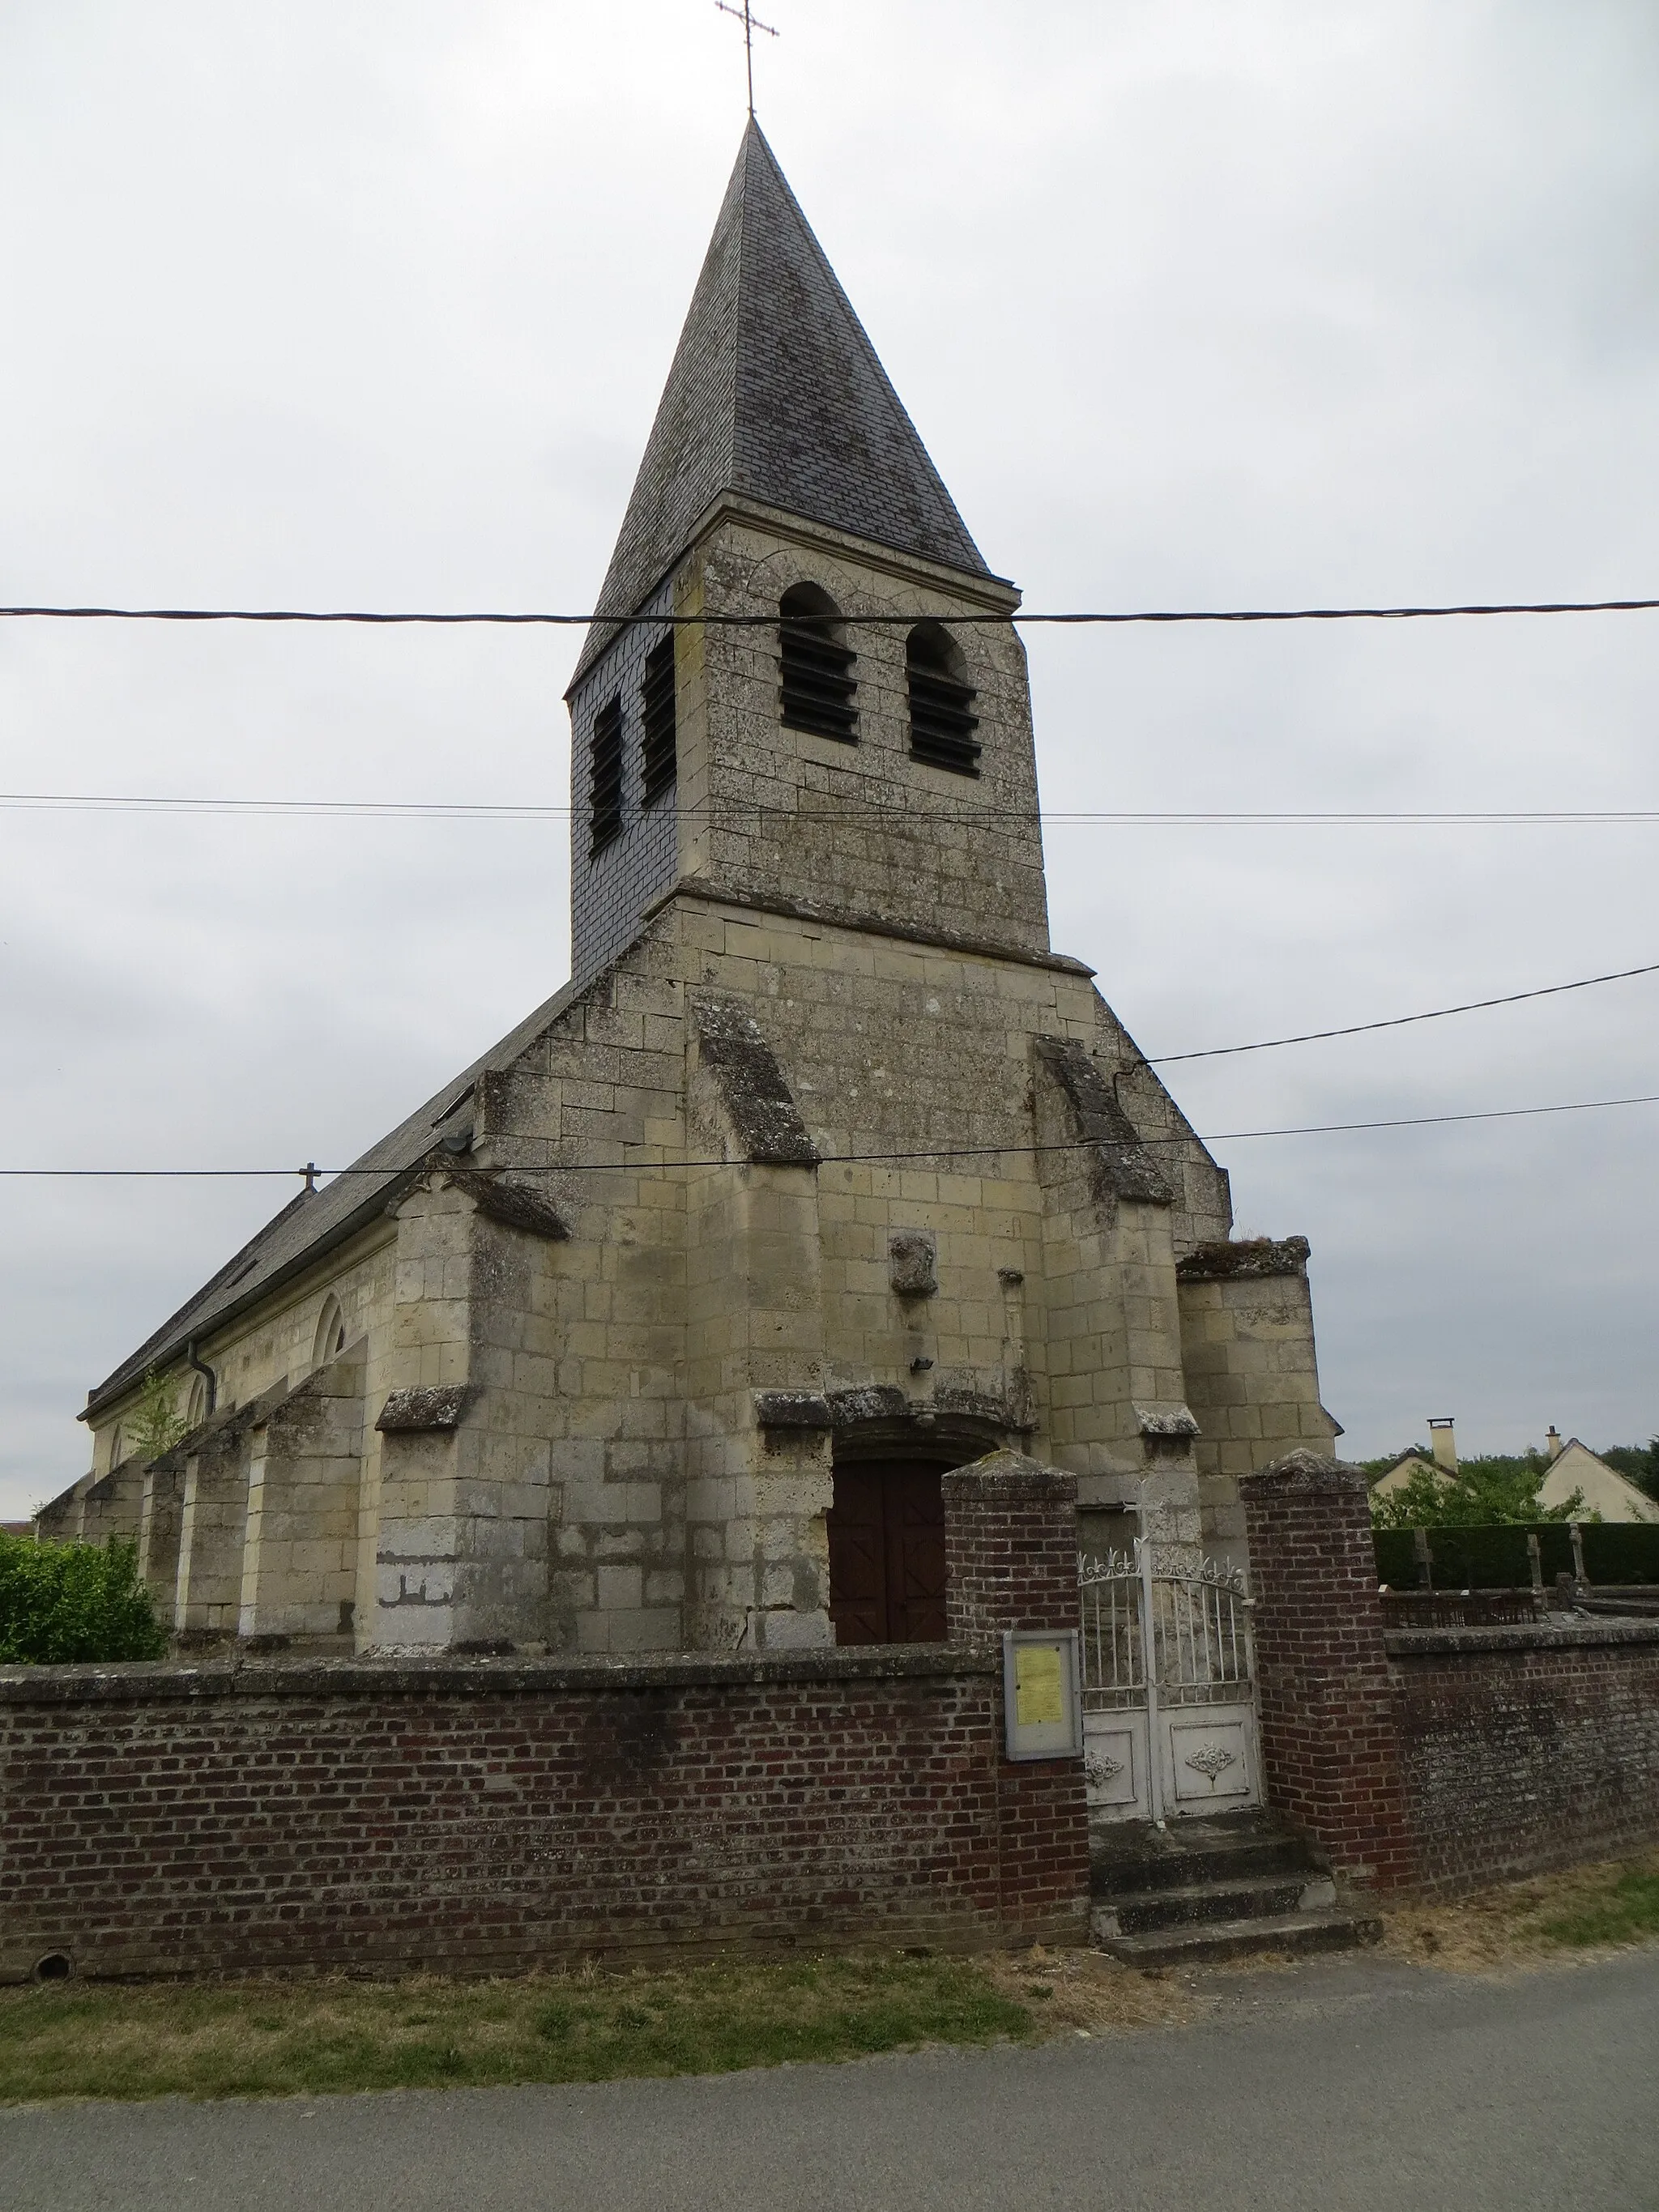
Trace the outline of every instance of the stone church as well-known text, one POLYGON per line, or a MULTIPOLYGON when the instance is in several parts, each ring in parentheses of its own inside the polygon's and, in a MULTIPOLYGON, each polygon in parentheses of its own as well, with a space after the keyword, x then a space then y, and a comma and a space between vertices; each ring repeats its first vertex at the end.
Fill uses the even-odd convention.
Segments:
POLYGON ((1228 1182, 1098 992, 1085 962, 1050 949, 1028 681, 1013 586, 988 568, 757 127, 749 125, 603 586, 568 697, 572 725, 572 981, 326 1188, 302 1192, 88 1396, 93 1470, 40 1515, 44 1534, 137 1537, 144 1573, 186 1650, 234 1638, 322 1650, 633 1652, 937 1639, 945 1627, 941 1473, 1011 1446, 1076 1474, 1086 1540, 1103 1545, 1147 1502, 1165 1534, 1245 1566, 1236 1478, 1297 1444, 1325 1446, 1302 1239, 1232 1243, 1228 1182), (190 1430, 154 1461, 131 1448, 138 1391, 159 1373, 190 1430))

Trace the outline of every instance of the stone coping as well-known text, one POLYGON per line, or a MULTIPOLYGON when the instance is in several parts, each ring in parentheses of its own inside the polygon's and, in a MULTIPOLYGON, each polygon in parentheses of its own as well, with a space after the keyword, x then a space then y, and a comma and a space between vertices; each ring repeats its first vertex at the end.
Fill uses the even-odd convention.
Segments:
POLYGON ((658 1653, 624 1657, 484 1658, 454 1656, 333 1658, 299 1656, 193 1663, 169 1661, 105 1665, 15 1667, 0 1669, 0 1705, 149 1704, 238 1697, 318 1699, 527 1697, 552 1693, 801 1685, 981 1675, 1000 1672, 1001 1659, 953 1645, 917 1644, 744 1654, 658 1653))
POLYGON ((1369 1480, 1363 1470, 1306 1447, 1297 1447, 1267 1466, 1238 1476, 1237 1486, 1241 1498, 1248 1503, 1259 1498, 1270 1501, 1286 1496, 1310 1495, 1328 1497, 1344 1494, 1369 1498, 1369 1480))
POLYGON ((1472 1626, 1385 1630, 1383 1641, 1389 1657, 1533 1650, 1566 1650, 1592 1647, 1659 1645, 1659 1620, 1601 1617, 1593 1620, 1557 1615, 1534 1622, 1472 1626))
POLYGON ((947 1500, 969 1508, 989 1504, 1074 1504, 1078 1494, 1078 1477, 1070 1472, 1045 1464, 1018 1452, 1003 1449, 945 1473, 941 1479, 947 1500))
POLYGON ((1176 1262, 1177 1280, 1183 1283, 1216 1282, 1237 1279, 1267 1279, 1305 1274, 1311 1250, 1308 1239, 1298 1236, 1279 1240, 1263 1238, 1219 1241, 1202 1245, 1176 1262))
POLYGON ((1094 969, 1072 956, 1015 945, 1006 942, 812 901, 796 900, 696 876, 685 876, 647 904, 641 920, 647 922, 678 899, 730 907, 923 946, 969 957, 1047 969, 1089 979, 1095 975, 1094 969))

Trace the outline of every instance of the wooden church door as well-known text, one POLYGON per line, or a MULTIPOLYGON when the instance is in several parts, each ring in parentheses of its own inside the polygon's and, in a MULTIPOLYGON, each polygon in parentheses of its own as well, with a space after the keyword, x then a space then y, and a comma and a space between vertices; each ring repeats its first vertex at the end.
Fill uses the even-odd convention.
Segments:
POLYGON ((945 1535, 940 1468, 901 1462, 862 1463, 835 1470, 834 1504, 828 1518, 831 1613, 838 1644, 944 1641, 946 1634, 945 1535))

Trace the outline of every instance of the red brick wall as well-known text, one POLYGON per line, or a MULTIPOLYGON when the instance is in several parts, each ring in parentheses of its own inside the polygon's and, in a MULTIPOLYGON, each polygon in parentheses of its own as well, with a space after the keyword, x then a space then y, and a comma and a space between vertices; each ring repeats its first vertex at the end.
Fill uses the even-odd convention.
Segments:
POLYGON ((310 1966, 510 1972, 541 1960, 714 1948, 735 1942, 981 1944, 1065 1933, 1042 1851, 1018 1832, 1004 1844, 996 1753, 996 1680, 985 1659, 921 1648, 644 1663, 279 1662, 227 1668, 37 1668, 0 1676, 0 1977, 17 1979, 56 1950, 86 1974, 151 1975, 310 1966))
POLYGON ((1335 1868, 1378 1887, 1450 1891, 1650 1846, 1659 1840, 1659 1623, 1555 1620, 1522 1626, 1384 1632, 1364 1476, 1332 1462, 1300 1451, 1241 1481, 1250 1547, 1263 1753, 1270 1803, 1328 1852, 1335 1868))
POLYGON ((1334 1867, 1355 1882, 1385 1890, 1407 1885, 1413 1876, 1411 1844, 1406 1820, 1397 1723, 1385 1646, 1366 1485, 1362 1474, 1310 1451, 1297 1451, 1240 1480, 1251 1565, 1262 1753, 1269 1804, 1328 1855, 1334 1867))
POLYGON ((998 1453, 944 1477, 946 1542, 948 1635, 951 1644, 1000 1653, 1003 1631, 1077 1626, 1080 1617, 1075 1477, 1012 1453, 998 1453))
POLYGON ((637 1661, 281 1661, 241 1665, 17 1669, 0 1674, 0 1977, 22 1979, 55 1952, 86 1975, 169 1975, 314 1967, 510 1972, 542 1961, 715 1950, 737 1942, 972 1945, 1079 1940, 1087 1928, 1087 1820, 1080 1759, 1012 1765, 1002 1757, 1000 1628, 1076 1625, 1075 1484, 1032 1463, 1001 1456, 945 1480, 956 1645, 637 1661))
POLYGON ((1534 1626, 1392 1632, 1388 1646, 1418 1882, 1426 1889, 1453 1890, 1647 1847, 1659 1841, 1659 1623, 1559 1620, 1534 1626))
POLYGON ((1086 1793, 1081 1759, 1012 1762, 1003 1757, 1000 1661, 1004 1630, 1077 1628, 1080 1617, 1075 1478, 1015 1454, 1000 1453, 945 1476, 948 1630, 952 1644, 996 1657, 994 1737, 1005 1917, 1042 1911, 1056 1932, 1048 1940, 1081 1941, 1087 1931, 1090 1881, 1086 1793))

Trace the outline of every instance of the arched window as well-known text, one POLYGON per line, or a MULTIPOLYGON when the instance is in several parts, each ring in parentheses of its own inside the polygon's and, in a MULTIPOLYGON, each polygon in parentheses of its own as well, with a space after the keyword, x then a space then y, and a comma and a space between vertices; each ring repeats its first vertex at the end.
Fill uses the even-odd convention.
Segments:
POLYGON ((206 1383, 204 1378, 198 1375, 192 1378, 185 1401, 185 1433, 190 1432, 201 1425, 207 1416, 206 1383))
POLYGON ((340 1302, 331 1292, 325 1300, 318 1324, 313 1346, 313 1367, 325 1365, 335 1359, 345 1346, 345 1326, 340 1302))
POLYGON ((910 630, 907 643, 907 665, 912 757, 933 766, 962 775, 977 777, 981 748, 974 737, 979 720, 972 710, 975 697, 960 649, 941 624, 927 621, 910 630))
POLYGON ((844 642, 839 612, 827 593, 814 585, 802 583, 784 592, 780 604, 781 717, 784 726, 848 743, 856 743, 855 654, 844 642))

